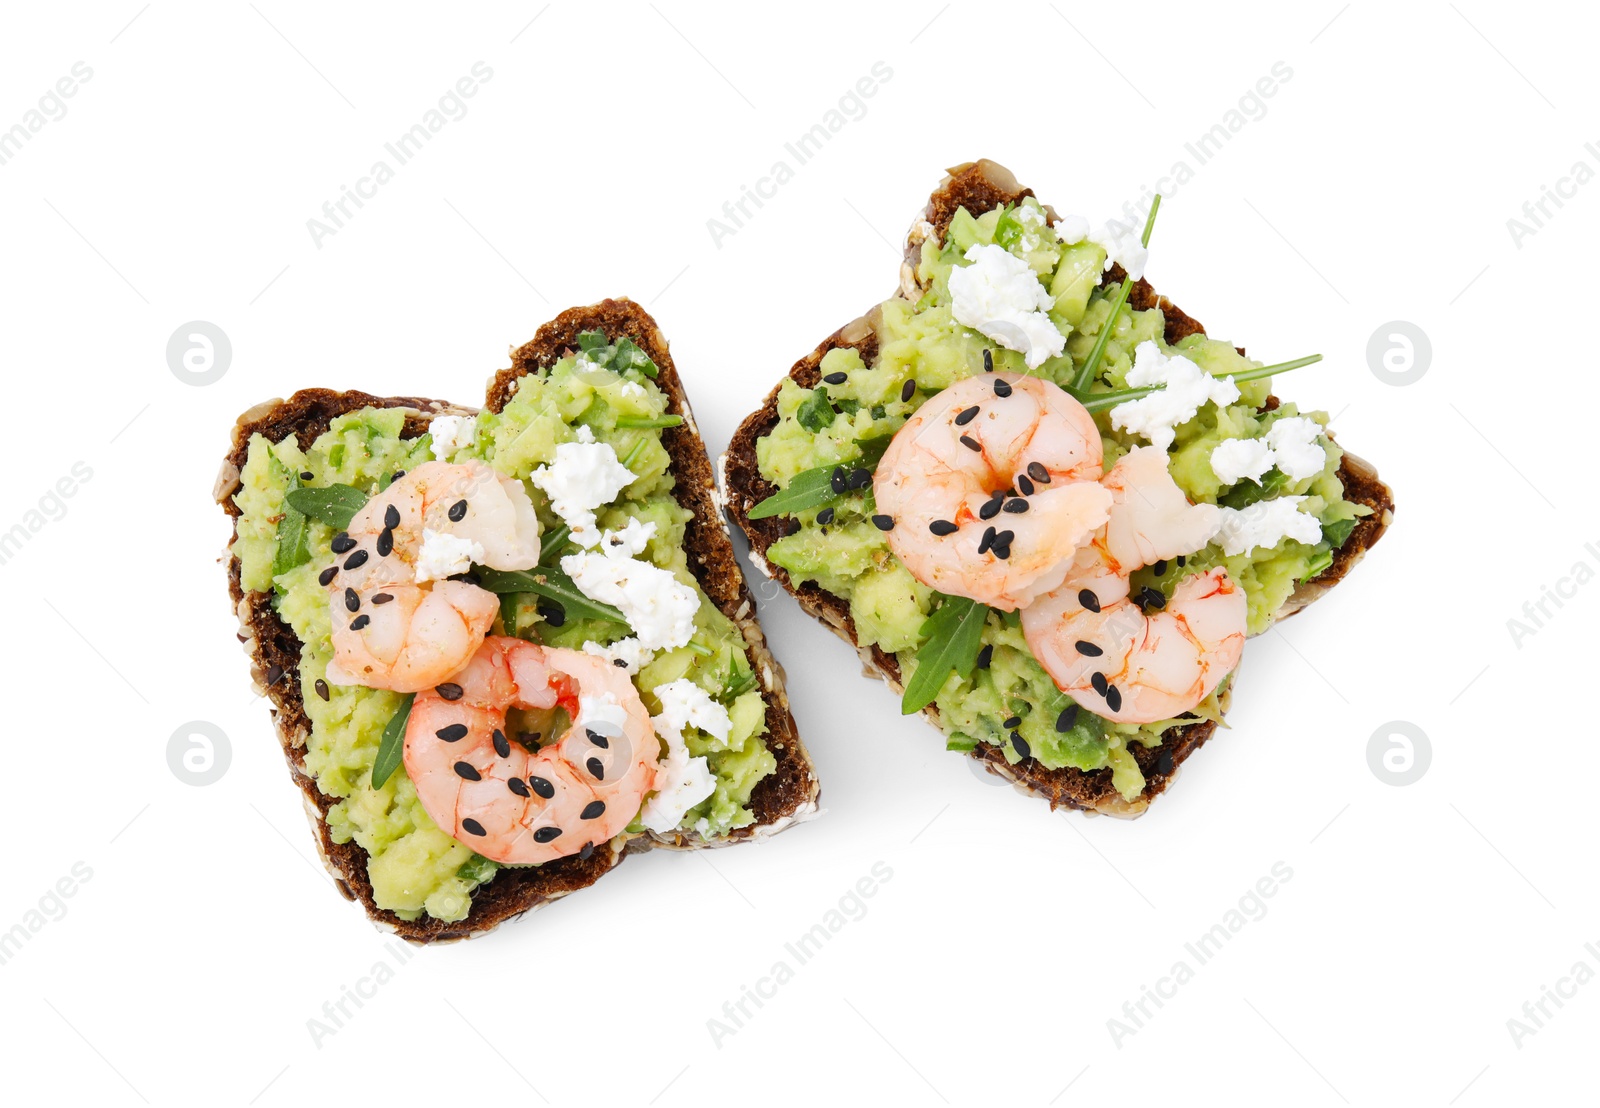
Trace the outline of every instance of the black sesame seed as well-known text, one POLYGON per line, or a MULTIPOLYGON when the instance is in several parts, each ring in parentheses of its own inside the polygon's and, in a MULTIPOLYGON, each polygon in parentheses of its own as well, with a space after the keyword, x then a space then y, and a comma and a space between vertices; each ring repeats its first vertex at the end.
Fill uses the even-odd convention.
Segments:
POLYGON ((459 761, 454 764, 453 768, 455 773, 464 780, 476 782, 481 780, 481 776, 478 770, 469 763, 464 761, 459 761))
POLYGON ((330 566, 321 572, 319 576, 319 584, 325 587, 329 586, 340 569, 336 566, 330 566))
POLYGON ((450 521, 455 522, 459 522, 463 520, 466 514, 468 505, 466 500, 462 499, 453 504, 448 510, 447 515, 450 521))
POLYGON ((1013 387, 1003 379, 996 378, 993 384, 996 395, 1002 398, 1011 396, 1013 392, 1013 387))
POLYGON ((376 593, 371 599, 371 603, 375 605, 380 605, 388 603, 394 599, 391 593, 376 593))
POLYGON ((1108 686, 1105 694, 1108 707, 1114 712, 1119 711, 1122 705, 1122 697, 1120 691, 1114 686, 1108 686))
POLYGON ((989 526, 985 531, 982 537, 977 551, 979 555, 986 553, 992 545, 996 536, 996 530, 993 526, 989 526))
POLYGON ((836 511, 831 507, 827 507, 818 512, 816 516, 816 522, 820 525, 826 525, 832 523, 836 511))
POLYGON ((327 683, 324 679, 318 678, 314 684, 314 688, 318 696, 325 701, 330 700, 330 691, 327 683))
POLYGON ((620 657, 613 659, 613 665, 617 667, 626 669, 628 665, 626 659, 620 657))
POLYGON ((541 736, 540 732, 533 732, 523 731, 517 736, 518 742, 530 747, 538 743, 541 736))
POLYGON ((916 383, 915 379, 908 379, 904 384, 901 391, 900 398, 902 402, 910 402, 916 391, 916 383))
POLYGON ((509 741, 501 729, 496 728, 492 733, 492 741, 497 755, 503 758, 510 756, 510 746, 509 741))
POLYGON ((1030 496, 1034 494, 1036 490, 1035 486, 1028 476, 1019 474, 1016 483, 1017 487, 1023 496, 1030 496))
POLYGON ((991 519, 1000 512, 1004 503, 1004 496, 1000 493, 996 493, 990 500, 980 507, 979 514, 980 519, 987 520, 991 519))
POLYGON ((945 520, 935 520, 929 524, 929 531, 937 536, 945 536, 954 533, 958 530, 958 526, 953 522, 945 520))
POLYGON ((1098 657, 1103 655, 1104 651, 1100 646, 1083 640, 1079 640, 1075 642, 1075 648, 1079 654, 1088 657, 1098 657))
POLYGON ((993 358, 991 349, 985 348, 983 351, 983 359, 984 367, 986 372, 993 372, 993 358))
POLYGON ((1034 480, 1038 482, 1048 484, 1051 480, 1050 473, 1042 463, 1036 461, 1028 464, 1027 469, 1028 475, 1034 480))
POLYGON ((1091 675, 1091 685, 1095 692, 1103 697, 1106 693, 1108 687, 1108 683, 1103 673, 1096 671, 1091 675))
POLYGON ((554 786, 546 779, 536 776, 530 776, 529 782, 535 794, 544 799, 551 799, 554 795, 554 786))
POLYGON ((586 860, 592 855, 594 848, 594 842, 586 842, 579 852, 578 856, 582 859, 586 860))
POLYGON ((830 485, 834 492, 841 494, 848 490, 848 474, 843 465, 835 468, 830 478, 830 485))
POLYGON ((353 569, 365 564, 369 558, 368 551, 361 549, 356 551, 345 561, 343 569, 353 569))
POLYGON ((402 520, 398 508, 392 504, 387 507, 384 518, 385 528, 390 529, 397 528, 402 520))
POLYGON ((530 791, 527 785, 521 778, 514 777, 507 780, 508 789, 518 796, 526 798, 530 796, 530 791))
POLYGON ((956 415, 954 422, 958 426, 964 426, 969 423, 979 413, 979 407, 975 405, 965 409, 956 415))
POLYGON ((1058 717, 1055 726, 1056 732, 1065 732, 1071 730, 1075 725, 1079 711, 1079 706, 1074 703, 1063 710, 1058 717))
POLYGON ((486 831, 480 823, 474 819, 470 818, 466 818, 462 820, 462 828, 470 834, 481 837, 486 835, 486 831))
POLYGON ((370 616, 367 614, 361 614, 351 621, 348 628, 353 631, 359 631, 365 628, 370 622, 370 616))
POLYGON ((1152 567, 1153 573, 1157 576, 1163 576, 1167 569, 1167 561, 1163 559, 1156 561, 1152 567))
POLYGON ((997 533, 995 540, 996 545, 1003 545, 1008 547, 1016 536, 1012 530, 1004 530, 997 533))
POLYGON ((1141 605, 1147 609, 1162 610, 1166 605, 1166 597, 1162 592, 1147 585, 1141 592, 1141 605))
POLYGON ((1008 560, 1011 552, 1009 544, 1005 545, 996 544, 992 548, 992 552, 999 560, 1008 560))
POLYGON ((394 543, 393 530, 385 529, 380 534, 375 544, 376 551, 379 557, 387 557, 392 553, 394 543))
POLYGON ((439 729, 435 732, 436 737, 446 742, 455 742, 465 737, 469 731, 466 725, 458 723, 439 729))
POLYGON ((342 554, 354 548, 356 544, 354 540, 350 538, 347 532, 343 531, 334 536, 330 545, 334 553, 338 554, 342 554))
POLYGON ((275 685, 282 677, 284 673, 284 669, 278 665, 270 665, 266 674, 268 687, 275 685))
POLYGON ((609 749, 609 742, 606 737, 592 730, 586 729, 586 733, 589 740, 592 744, 603 749, 609 749))
POLYGON ((1031 755, 1031 746, 1016 732, 1012 732, 1010 737, 1012 745, 1020 759, 1028 759, 1031 755))
POLYGON ((979 442, 970 436, 963 434, 958 438, 962 445, 975 452, 981 452, 983 448, 979 442))
POLYGON ((1010 730, 1019 726, 1021 722, 1021 717, 1017 715, 1013 715, 1004 721, 1002 724, 1003 729, 1010 730))
POLYGON ((299 476, 302 481, 309 481, 314 480, 315 474, 310 471, 302 471, 299 476))
POLYGON ((535 831, 533 837, 535 841, 542 844, 550 842, 559 837, 562 833, 560 828, 552 826, 544 826, 535 831))
POLYGON ((463 695, 463 690, 460 685, 452 682, 446 682, 436 686, 435 691, 441 698, 447 701, 458 701, 463 695))
POLYGON ((604 778, 604 767, 602 761, 597 757, 592 757, 587 760, 585 764, 590 774, 598 780, 604 778))
POLYGON ((396 470, 391 476, 391 483, 398 481, 405 476, 406 471, 402 470, 396 470))
POLYGON ((833 385, 843 384, 849 378, 846 372, 835 372, 826 375, 821 379, 827 383, 833 385))
POLYGON ((1175 767, 1175 760, 1171 751, 1163 751, 1157 761, 1155 769, 1157 774, 1165 776, 1171 774, 1175 767))
POLYGON ((857 468, 851 472, 847 481, 848 489, 861 489, 870 485, 873 480, 873 472, 867 469, 857 468))
POLYGON ((977 669, 989 669, 992 660, 993 650, 992 644, 985 644, 981 649, 978 654, 975 664, 977 669))
POLYGON ((355 612, 359 610, 361 602, 359 596, 353 588, 346 587, 344 595, 345 605, 348 611, 355 612))
POLYGON ((591 820, 597 818, 605 812, 605 803, 599 800, 595 800, 586 805, 580 814, 581 818, 585 820, 591 820))
POLYGON ((785 521, 785 536, 793 535, 799 533, 802 528, 801 524, 799 520, 791 517, 785 521))
POLYGON ((1187 563, 1187 556, 1183 555, 1179 555, 1176 559, 1176 563, 1179 568, 1185 567, 1187 563))
POLYGON ((1084 609, 1092 613, 1100 612, 1101 606, 1095 593, 1087 588, 1083 588, 1078 594, 1079 603, 1084 609))
POLYGON ((1028 511, 1029 507, 1029 502, 1025 499, 1019 497, 1005 502, 1003 506, 1003 511, 1012 514, 1019 514, 1028 511))
POLYGON ((871 517, 874 524, 879 530, 886 532, 892 530, 894 526, 894 521, 891 516, 884 514, 878 514, 871 517))
POLYGON ((563 608, 553 604, 538 603, 535 610, 553 627, 558 628, 565 624, 565 613, 563 608))

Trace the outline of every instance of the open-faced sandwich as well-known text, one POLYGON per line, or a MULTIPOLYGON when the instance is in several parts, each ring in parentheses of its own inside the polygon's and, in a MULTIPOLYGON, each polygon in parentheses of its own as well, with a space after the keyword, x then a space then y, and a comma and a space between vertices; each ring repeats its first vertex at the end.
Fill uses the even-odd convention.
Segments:
POLYGON ((543 327, 491 381, 483 412, 422 399, 314 389, 260 405, 240 417, 215 492, 234 524, 227 560, 230 588, 255 682, 270 700, 292 776, 303 791, 323 858, 341 889, 381 924, 416 942, 467 937, 594 882, 628 854, 655 846, 716 847, 773 833, 816 813, 818 786, 713 498, 710 465, 665 341, 651 317, 627 299, 567 311, 543 327))
POLYGON ((1054 805, 1136 817, 1221 721, 1244 642, 1339 582, 1389 524, 1393 497, 1371 468, 1335 444, 1323 412, 1304 412, 1272 395, 1272 376, 1317 361, 1311 356, 1264 367, 1157 295, 1142 276, 1158 198, 1141 229, 1057 215, 1001 167, 985 160, 952 169, 910 231, 898 293, 833 334, 797 365, 739 430, 721 462, 724 505, 749 538, 755 565, 797 596, 803 607, 856 647, 867 667, 901 693, 903 712, 924 711, 956 749, 1054 805))

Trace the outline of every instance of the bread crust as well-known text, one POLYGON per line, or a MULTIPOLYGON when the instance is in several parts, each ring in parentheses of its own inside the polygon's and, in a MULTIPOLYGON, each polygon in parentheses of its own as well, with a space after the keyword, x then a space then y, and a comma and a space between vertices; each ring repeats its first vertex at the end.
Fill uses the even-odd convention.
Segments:
MULTIPOLYGON (((624 298, 569 310, 539 328, 533 340, 512 352, 513 365, 490 378, 487 407, 499 412, 524 374, 543 371, 576 342, 578 331, 601 329, 613 340, 625 333, 646 351, 661 371, 657 383, 668 398, 668 410, 684 416, 684 425, 662 433, 676 480, 675 498, 695 515, 685 527, 690 570, 713 603, 739 627, 767 704, 768 744, 778 768, 758 785, 750 803, 757 822, 722 839, 706 840, 694 833, 649 834, 629 840, 621 849, 609 842, 585 859, 573 856, 535 867, 505 867, 475 892, 469 916, 449 923, 424 916, 409 922, 377 906, 367 872, 368 854, 356 842, 334 843, 325 818, 336 801, 319 792, 303 761, 310 728, 298 675, 301 642, 273 610, 269 595, 243 590, 238 557, 226 551, 229 589, 254 684, 267 699, 292 780, 300 790, 321 858, 342 894, 360 904, 376 925, 417 944, 471 938, 593 883, 628 856, 654 848, 700 849, 765 838, 818 813, 819 783, 789 708, 782 669, 767 648, 724 521, 712 499, 711 466, 666 342, 654 320, 638 305, 624 298)), ((472 415, 476 409, 418 397, 379 397, 364 392, 309 389, 253 407, 238 419, 214 489, 215 498, 235 522, 241 513, 234 502, 251 435, 259 432, 275 443, 292 434, 305 449, 341 414, 370 406, 406 409, 404 438, 419 437, 438 414, 472 415)))
MULTIPOLYGON (((760 475, 755 444, 777 424, 778 383, 762 406, 742 423, 718 464, 723 508, 746 536, 755 567, 794 595, 802 608, 857 649, 866 675, 883 680, 898 695, 904 691, 897 659, 875 647, 861 647, 845 600, 809 582, 797 586, 784 570, 766 560, 766 550, 784 534, 784 517, 750 520, 749 510, 778 489, 760 475)), ((1218 724, 1207 719, 1167 729, 1160 747, 1131 746, 1146 781, 1145 790, 1133 800, 1124 799, 1113 786, 1109 767, 1088 773, 1074 768, 1047 769, 1031 758, 1010 765, 1000 747, 982 742, 968 754, 1026 794, 1046 798, 1050 805, 1127 818, 1137 817, 1170 785, 1184 762, 1214 734, 1218 724)), ((1034 194, 998 163, 982 160, 951 168, 910 228, 901 269, 899 296, 913 300, 920 294, 915 275, 923 241, 933 232, 941 237, 958 208, 964 207, 975 216, 1034 194)), ((1347 453, 1339 470, 1348 498, 1373 510, 1358 523, 1328 569, 1292 593, 1280 618, 1296 613, 1338 583, 1383 534, 1392 519, 1393 495, 1367 462, 1347 453)), ((818 384, 822 357, 835 348, 852 347, 868 365, 877 354, 877 340, 868 314, 842 326, 792 367, 788 377, 807 389, 818 384)), ((1165 338, 1169 344, 1205 329, 1141 278, 1134 285, 1128 302, 1137 310, 1160 309, 1165 317, 1165 338)), ((922 714, 938 728, 939 710, 931 703, 922 714)), ((1235 687, 1231 678, 1222 698, 1225 708, 1235 687)), ((1124 274, 1115 266, 1106 279, 1119 282, 1124 274)), ((1265 407, 1278 406, 1274 396, 1265 407)))

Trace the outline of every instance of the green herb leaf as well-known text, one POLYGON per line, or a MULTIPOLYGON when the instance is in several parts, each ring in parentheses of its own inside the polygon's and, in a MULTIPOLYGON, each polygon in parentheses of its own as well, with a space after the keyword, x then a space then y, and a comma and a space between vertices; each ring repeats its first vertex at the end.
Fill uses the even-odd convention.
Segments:
POLYGON ((372 785, 374 789, 381 788, 400 765, 403 757, 403 740, 409 715, 416 694, 407 694, 403 697, 401 706, 391 718, 382 735, 372 771, 372 785))
POLYGON ((892 440, 893 435, 883 435, 855 441, 861 452, 860 458, 803 471, 795 476, 785 488, 760 502, 747 513, 749 519, 761 519, 779 515, 790 515, 822 506, 840 499, 845 495, 834 491, 831 484, 834 471, 842 466, 847 471, 859 468, 873 471, 892 440))
POLYGON ((570 527, 563 523, 544 533, 541 537, 541 546, 540 565, 555 565, 560 552, 567 542, 570 536, 570 527))
POLYGON ((660 429, 680 426, 683 422, 683 418, 678 415, 668 414, 657 418, 634 417, 619 417, 614 425, 619 429, 660 429))
MULTIPOLYGON (((305 515, 286 502, 277 528, 276 543, 272 571, 274 577, 281 575, 310 560, 307 519, 305 515)), ((298 473, 291 473, 289 491, 293 492, 300 487, 298 473)))
POLYGON ((500 868, 498 864, 487 858, 475 854, 458 868, 456 876, 461 879, 475 885, 486 883, 491 880, 500 868))
POLYGON ((1020 221, 1016 216, 1016 205, 1003 208, 1003 212, 996 224, 994 234, 994 243, 1008 250, 1023 238, 1024 229, 1020 221))
POLYGON ((1322 530, 1324 538, 1334 550, 1341 549, 1349 538, 1358 521, 1352 517, 1351 519, 1338 520, 1323 525, 1322 530))
POLYGON ((856 439, 856 445, 861 449, 861 457, 854 464, 854 468, 874 469, 885 453, 892 440, 893 435, 886 434, 865 439, 856 439))
POLYGON ((522 592, 532 593, 558 604, 569 618, 603 620, 628 625, 622 613, 614 607, 593 600, 582 593, 567 575, 553 568, 541 567, 535 571, 499 571, 475 565, 471 571, 483 588, 498 594, 522 592))
POLYGON ((294 489, 287 494, 286 501, 290 506, 307 516, 317 519, 338 530, 347 528, 352 518, 369 500, 365 493, 349 485, 334 484, 324 487, 294 489))
POLYGON ((854 399, 844 398, 835 402, 835 406, 841 414, 852 417, 859 412, 862 406, 860 402, 854 399))
POLYGON ((580 351, 592 354, 598 352, 603 352, 608 345, 604 333, 598 329, 579 333, 577 340, 580 351))
MULTIPOLYGON (((1166 386, 1139 387, 1077 397, 1085 408, 1092 413, 1105 410, 1127 401, 1142 398, 1160 390, 1166 386)), ((1322 355, 1317 354, 1286 362, 1247 370, 1216 374, 1220 378, 1233 380, 1237 383, 1265 378, 1322 361, 1322 355)))
POLYGON ((1308 562, 1306 570, 1297 579, 1299 583, 1304 583, 1313 579, 1332 566, 1334 559, 1332 550, 1319 543, 1308 562))
POLYGON ((925 622, 921 630, 925 640, 917 654, 915 670, 906 685, 902 703, 902 714, 909 714, 919 711, 933 701, 953 669, 963 679, 970 676, 980 649, 982 632, 989 608, 968 598, 945 596, 940 606, 925 622))
POLYGON ((795 416, 798 423, 805 429, 818 434, 832 424, 836 414, 826 388, 819 384, 796 411, 795 416))
POLYGON ((1287 476, 1280 470, 1275 467, 1263 474, 1259 483, 1245 479, 1232 486, 1226 494, 1219 499, 1218 503, 1226 508, 1241 509, 1260 501, 1272 498, 1279 494, 1289 483, 1287 476))
POLYGON ((658 368, 651 358, 626 335, 618 339, 615 353, 611 360, 610 368, 619 373, 632 369, 638 370, 651 378, 658 377, 658 368))

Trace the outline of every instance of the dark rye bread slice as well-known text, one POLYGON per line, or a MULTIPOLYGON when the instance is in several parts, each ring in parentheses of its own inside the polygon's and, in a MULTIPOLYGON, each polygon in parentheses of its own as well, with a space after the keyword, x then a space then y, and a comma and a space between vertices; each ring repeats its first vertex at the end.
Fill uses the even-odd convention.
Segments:
MULTIPOLYGON (((659 846, 687 849, 724 845, 773 834, 817 812, 818 782, 790 713, 781 670, 766 647, 724 525, 712 507, 710 465, 664 339, 649 315, 630 301, 607 301, 597 306, 572 309, 539 330, 534 340, 514 353, 514 368, 498 372, 490 382, 490 405, 498 411, 511 396, 516 377, 547 365, 583 330, 601 329, 613 338, 627 333, 660 367, 659 384, 669 399, 669 410, 684 415, 685 425, 663 433, 677 482, 675 496, 696 515, 687 526, 690 569, 713 602, 741 628, 748 658, 760 679, 767 704, 768 744, 779 765, 758 787, 751 803, 757 822, 724 839, 707 841, 696 835, 640 836, 620 848, 597 849, 587 860, 572 856, 539 867, 505 868, 475 892, 468 918, 450 924, 425 916, 410 922, 376 906, 367 871, 368 854, 356 842, 334 843, 325 819, 335 800, 321 793, 303 765, 309 726, 299 680, 300 640, 278 617, 267 595, 242 590, 239 559, 227 554, 229 588, 255 685, 267 699, 292 778, 301 791, 322 859, 343 895, 360 903, 376 924, 412 942, 452 941, 477 935, 594 882, 628 855, 659 846)), ((293 434, 304 449, 339 415, 369 406, 407 408, 404 437, 420 437, 437 414, 473 415, 474 409, 416 397, 378 397, 365 393, 310 389, 256 406, 239 417, 213 493, 230 517, 241 515, 233 501, 251 435, 258 432, 274 442, 293 434)))
MULTIPOLYGON (((720 463, 724 507, 747 536, 755 566, 797 597, 801 607, 857 649, 867 675, 882 678, 897 694, 903 692, 898 659, 877 648, 859 645, 846 601, 809 582, 797 586, 783 569, 767 561, 765 551, 784 534, 784 517, 750 520, 748 510, 778 489, 760 475, 755 444, 778 423, 776 386, 762 408, 743 421, 720 463)), ((1140 816, 1156 796, 1167 790, 1181 764, 1216 732, 1215 722, 1199 720, 1166 730, 1160 747, 1132 749, 1147 782, 1144 791, 1132 801, 1124 800, 1111 783, 1111 770, 1047 769, 1031 758, 1011 766, 998 746, 980 743, 969 755, 1023 791, 1046 798, 1052 805, 1124 817, 1140 816)), ((985 160, 952 168, 910 231, 902 267, 900 295, 913 300, 920 296, 914 273, 928 230, 942 236, 955 212, 963 206, 975 216, 1031 195, 1003 166, 985 160)), ((1298 611, 1337 583, 1381 536, 1392 518, 1393 497, 1370 465, 1347 453, 1339 469, 1348 499, 1372 508, 1372 514, 1360 520, 1326 572, 1295 589, 1280 618, 1298 611)), ((837 330, 792 368, 788 376, 804 387, 815 387, 820 377, 820 361, 829 350, 852 346, 869 365, 878 352, 871 312, 837 330)), ((1165 318, 1165 339, 1171 344, 1204 328, 1141 279, 1133 287, 1129 304, 1138 311, 1159 307, 1165 318)), ((938 708, 931 704, 923 713, 937 727, 938 708)), ((1115 267, 1105 280, 1119 282, 1124 274, 1115 267)), ((1277 398, 1269 398, 1267 409, 1277 407, 1277 398)), ((1232 698, 1232 680, 1223 699, 1232 698)))

